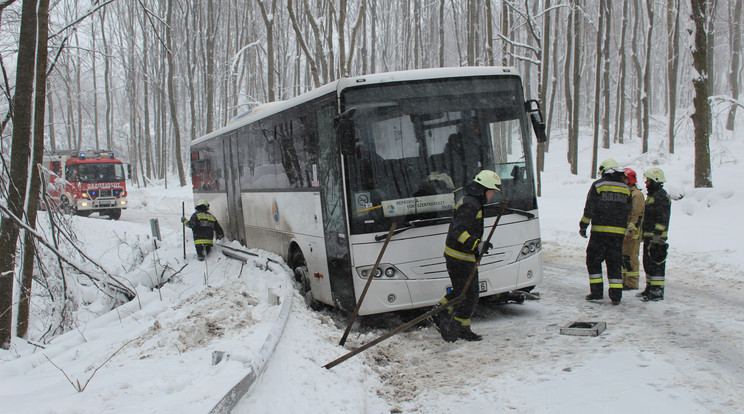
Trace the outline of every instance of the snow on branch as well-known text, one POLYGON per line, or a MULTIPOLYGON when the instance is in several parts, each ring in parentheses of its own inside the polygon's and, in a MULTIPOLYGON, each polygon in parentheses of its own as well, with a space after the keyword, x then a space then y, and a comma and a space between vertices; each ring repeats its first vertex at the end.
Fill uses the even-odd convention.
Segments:
POLYGON ((716 95, 714 96, 710 96, 709 98, 712 104, 713 103, 729 103, 736 106, 740 107, 744 110, 744 102, 732 98, 732 97, 724 95, 716 95))
POLYGON ((88 277, 104 294, 105 290, 98 285, 100 283, 114 291, 124 295, 129 300, 136 298, 136 293, 122 282, 108 272, 100 265, 83 253, 78 250, 83 256, 102 270, 106 274, 108 281, 104 280, 87 272, 72 261, 64 256, 60 251, 46 241, 43 236, 29 226, 17 217, 6 207, 0 204, 0 211, 5 216, 13 220, 54 253, 62 260, 82 274, 88 277))

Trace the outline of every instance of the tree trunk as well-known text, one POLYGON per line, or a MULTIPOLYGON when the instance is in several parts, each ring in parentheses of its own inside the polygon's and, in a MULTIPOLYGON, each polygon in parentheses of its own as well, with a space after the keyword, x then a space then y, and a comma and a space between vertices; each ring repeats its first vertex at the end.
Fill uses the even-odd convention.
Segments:
MULTIPOLYGON (((594 127, 593 132, 593 147, 591 173, 591 177, 595 178, 598 165, 598 156, 600 128, 601 95, 602 67, 602 42, 604 33, 605 15, 605 0, 600 0, 599 3, 598 21, 599 23, 596 36, 596 54, 595 77, 594 111, 593 120, 594 127)), ((609 45, 604 46, 609 48, 609 45)))
POLYGON ((611 41, 612 13, 612 1, 608 0, 605 3, 605 28, 603 54, 603 85, 604 105, 602 113, 602 147, 606 149, 610 147, 610 116, 611 111, 610 104, 611 93, 610 82, 610 49, 611 41))
POLYGON ((444 17, 445 9, 445 0, 440 0, 439 15, 439 66, 444 68, 445 36, 445 21, 444 17))
POLYGON ((580 128, 580 122, 579 118, 580 106, 581 72, 581 30, 581 14, 580 10, 582 7, 581 0, 575 0, 573 11, 574 15, 573 20, 573 47, 574 51, 573 56, 573 89, 571 92, 574 96, 573 100, 571 132, 570 142, 571 162, 571 174, 578 175, 578 143, 580 128))
MULTIPOLYGON (((740 91, 739 77, 739 73, 741 57, 741 47, 742 45, 741 38, 742 0, 735 0, 736 2, 731 20, 732 32, 731 59, 731 66, 729 74, 729 81, 731 89, 731 96, 733 100, 738 100, 740 91)), ((732 103, 727 118, 726 128, 731 131, 734 130, 737 107, 736 103, 732 103)))
POLYGON ((105 25, 106 9, 104 8, 101 12, 101 33, 103 46, 104 72, 105 107, 105 120, 107 149, 114 151, 113 134, 113 118, 112 103, 111 80, 110 81, 111 73, 110 67, 111 65, 111 60, 106 36, 105 25))
POLYGON ((668 74, 669 92, 668 101, 669 109, 668 128, 669 152, 674 154, 676 113, 677 101, 677 88, 679 60, 679 40, 680 34, 679 30, 680 0, 669 0, 667 16, 668 36, 668 54, 667 58, 668 64, 668 74))
POLYGON ((574 45, 573 41, 574 37, 573 32, 574 28, 573 21, 575 14, 574 10, 576 9, 575 0, 571 0, 571 7, 568 13, 568 23, 566 27, 566 54, 563 77, 564 79, 564 93, 566 101, 566 113, 568 125, 568 137, 567 160, 569 164, 573 164, 572 152, 573 144, 572 142, 573 134, 572 130, 573 126, 573 99, 571 83, 572 78, 570 74, 572 73, 571 65, 573 61, 574 45))
POLYGON ((184 170, 183 159, 181 148, 181 140, 180 127, 177 112, 176 104, 177 98, 174 83, 174 79, 175 66, 173 61, 172 46, 172 6, 173 2, 168 1, 166 39, 168 49, 167 53, 168 63, 168 91, 171 120, 174 131, 174 135, 175 159, 179 178, 180 186, 182 187, 186 186, 185 174, 184 170))
MULTIPOLYGON (((214 130, 214 104, 215 100, 214 96, 215 92, 214 67, 215 61, 214 50, 215 52, 216 23, 214 15, 214 1, 208 1, 207 4, 206 41, 205 53, 206 55, 206 77, 204 86, 206 89, 205 93, 206 97, 205 107, 206 111, 206 121, 205 134, 214 130)), ((259 1, 259 6, 263 3, 259 1)))
POLYGON ((628 23, 629 1, 623 1, 623 10, 621 34, 620 45, 619 49, 620 57, 619 69, 620 73, 618 82, 617 95, 617 108, 615 141, 621 144, 624 142, 625 121, 626 117, 625 112, 626 106, 625 87, 627 72, 626 35, 628 23))
POLYGON ((649 127, 650 115, 651 73, 652 38, 654 19, 654 13, 653 8, 654 4, 654 0, 647 0, 647 11, 649 19, 646 46, 646 55, 643 79, 643 94, 642 98, 643 110, 643 129, 642 150, 643 154, 648 152, 649 127))
POLYGON ((635 11, 634 16, 635 16, 633 30, 633 35, 631 45, 632 64, 635 69, 636 79, 636 86, 635 93, 633 97, 636 103, 634 113, 637 126, 637 136, 641 138, 643 134, 642 127, 642 110, 643 70, 638 53, 641 47, 639 43, 640 31, 642 16, 643 13, 639 1, 641 0, 634 0, 635 11))
MULTIPOLYGON (((8 190, 7 206, 11 213, 19 218, 23 218, 27 182, 28 178, 31 147, 32 121, 36 42, 37 36, 37 0, 23 0, 18 50, 15 93, 13 100, 14 115, 13 120, 13 133, 11 147, 11 163, 8 190)), ((5 217, 0 225, 0 259, 0 348, 9 349, 11 345, 13 296, 16 248, 19 236, 19 227, 15 220, 5 217)))
POLYGON ((695 29, 694 46, 692 54, 694 71, 699 75, 692 80, 695 93, 693 100, 694 112, 691 116, 694 128, 695 150, 694 183, 696 188, 711 188, 712 184, 709 141, 710 133, 710 122, 711 116, 709 99, 707 65, 707 26, 708 19, 707 0, 691 0, 692 16, 695 29))
MULTIPOLYGON (((38 40, 36 66, 36 87, 35 96, 33 144, 31 174, 26 213, 28 225, 35 230, 41 184, 41 176, 42 172, 39 167, 42 163, 44 142, 44 126, 46 97, 48 42, 48 18, 49 0, 39 0, 38 11, 38 40)), ((18 311, 16 333, 18 337, 26 338, 28 333, 31 295, 33 285, 34 263, 36 256, 36 250, 34 242, 34 238, 30 232, 24 230, 24 250, 21 271, 21 287, 18 311)))
POLYGON ((276 0, 272 0, 271 5, 271 10, 267 11, 263 1, 258 2, 262 17, 264 21, 266 29, 267 47, 267 94, 268 102, 273 102, 276 100, 275 91, 275 65, 274 50, 275 46, 273 37, 274 21, 269 17, 269 13, 274 17, 276 10, 276 0))

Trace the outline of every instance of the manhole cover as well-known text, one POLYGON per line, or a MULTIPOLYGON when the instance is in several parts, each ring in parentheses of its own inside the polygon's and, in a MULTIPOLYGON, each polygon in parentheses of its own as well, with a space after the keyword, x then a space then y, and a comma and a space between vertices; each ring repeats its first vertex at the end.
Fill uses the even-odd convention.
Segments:
POLYGON ((606 322, 578 322, 571 322, 567 324, 560 328, 560 334, 566 335, 577 336, 597 336, 601 334, 606 328, 606 322))

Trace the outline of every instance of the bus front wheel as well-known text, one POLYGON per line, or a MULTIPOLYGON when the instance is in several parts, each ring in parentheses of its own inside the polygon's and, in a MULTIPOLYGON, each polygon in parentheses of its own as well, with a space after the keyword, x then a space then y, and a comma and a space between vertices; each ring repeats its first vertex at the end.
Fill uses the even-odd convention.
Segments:
POLYGON ((290 265, 294 274, 294 278, 297 283, 298 288, 305 301, 308 306, 315 310, 318 308, 319 303, 314 299, 310 282, 310 276, 306 261, 300 250, 295 250, 291 256, 290 265))

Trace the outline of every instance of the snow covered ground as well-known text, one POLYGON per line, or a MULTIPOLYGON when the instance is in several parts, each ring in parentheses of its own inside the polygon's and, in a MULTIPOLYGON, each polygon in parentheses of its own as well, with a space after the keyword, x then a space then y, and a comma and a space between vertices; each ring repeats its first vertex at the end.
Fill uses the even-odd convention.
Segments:
MULTIPOLYGON (((673 202, 665 301, 647 304, 627 293, 620 306, 584 301, 589 288, 584 263, 586 241, 576 233, 590 179, 591 134, 581 137, 579 175, 571 175, 565 162, 566 136, 553 135, 539 202, 545 261, 545 283, 537 288, 543 299, 518 305, 480 305, 472 327, 485 338, 479 343, 444 343, 433 328, 424 326, 405 332, 327 371, 322 366, 347 352, 337 344, 343 332, 343 319, 329 311, 313 312, 293 293, 292 311, 272 360, 234 413, 263 413, 514 412, 522 413, 737 412, 744 410, 744 345, 742 223, 739 206, 744 202, 742 157, 744 144, 723 131, 711 143, 714 189, 693 189, 693 146, 688 138, 678 138, 675 154, 665 154, 664 125, 656 125, 648 154, 641 155, 639 139, 600 152, 600 160, 610 156, 641 174, 647 167, 660 166, 668 178, 667 191, 680 199, 673 202), (572 321, 605 321, 608 329, 597 338, 559 335, 560 327, 572 321)), ((267 260, 275 257, 263 252, 244 265, 214 253, 206 263, 197 262, 190 243, 184 261, 179 220, 182 201, 191 213, 190 189, 154 186, 131 190, 131 207, 118 223, 97 217, 72 219, 88 252, 113 273, 125 276, 137 287, 137 300, 106 313, 107 301, 91 289, 78 292, 88 304, 77 310, 80 323, 71 331, 56 338, 42 349, 16 338, 10 351, 0 351, 0 410, 4 413, 207 413, 247 371, 246 361, 254 361, 281 308, 269 300, 269 292, 284 295, 291 284, 287 268, 267 260), (154 250, 148 219, 158 217, 163 238, 154 250), (231 359, 212 366, 213 351, 226 351, 231 359), (164 277, 171 281, 157 290, 164 277)), ((348 348, 371 340, 386 331, 380 327, 350 334, 348 348)), ((32 330, 37 334, 45 329, 45 315, 38 315, 32 330)))

